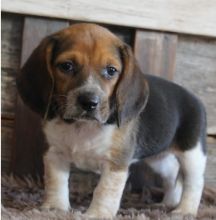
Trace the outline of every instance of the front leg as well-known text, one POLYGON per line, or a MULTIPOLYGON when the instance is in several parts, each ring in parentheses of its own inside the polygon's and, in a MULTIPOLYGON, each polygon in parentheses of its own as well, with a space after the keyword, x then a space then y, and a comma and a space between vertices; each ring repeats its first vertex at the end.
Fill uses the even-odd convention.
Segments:
POLYGON ((128 168, 120 169, 113 169, 109 166, 108 166, 103 170, 99 183, 96 188, 93 195, 93 199, 87 212, 88 217, 97 218, 113 218, 116 214, 119 208, 122 195, 128 175, 128 168))
POLYGON ((65 160, 60 158, 56 153, 49 151, 48 151, 46 155, 44 157, 44 164, 45 174, 44 178, 45 186, 45 195, 44 202, 42 206, 42 208, 49 209, 54 208, 64 210, 69 210, 70 206, 69 199, 69 190, 68 183, 70 168, 70 164, 66 161, 65 160))

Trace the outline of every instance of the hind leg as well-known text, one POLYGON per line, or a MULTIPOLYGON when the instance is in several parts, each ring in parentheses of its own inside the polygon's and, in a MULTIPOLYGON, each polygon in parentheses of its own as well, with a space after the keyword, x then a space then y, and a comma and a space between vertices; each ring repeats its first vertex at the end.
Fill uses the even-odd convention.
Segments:
POLYGON ((181 198, 182 190, 182 184, 180 176, 178 175, 179 171, 179 164, 176 158, 173 154, 169 153, 167 154, 162 154, 160 155, 146 160, 147 164, 157 173, 162 177, 163 181, 163 186, 165 194, 162 203, 169 207, 169 208, 173 208, 177 206, 179 203, 181 198))
POLYGON ((204 173, 206 161, 206 156, 202 150, 202 146, 200 142, 198 142, 198 143, 193 149, 182 152, 179 152, 176 154, 179 160, 182 172, 183 172, 183 189, 182 198, 180 203, 176 210, 174 210, 175 213, 188 214, 196 215, 197 213, 204 185, 204 173))

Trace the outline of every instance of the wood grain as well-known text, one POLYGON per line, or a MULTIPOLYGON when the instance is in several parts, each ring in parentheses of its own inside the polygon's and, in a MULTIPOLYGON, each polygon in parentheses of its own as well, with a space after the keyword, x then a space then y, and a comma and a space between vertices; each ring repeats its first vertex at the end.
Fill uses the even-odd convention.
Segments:
POLYGON ((2 145, 1 154, 1 168, 2 172, 6 172, 8 173, 10 169, 11 154, 12 150, 13 142, 13 137, 14 121, 12 120, 8 120, 2 119, 1 122, 1 147, 2 145))
POLYGON ((15 78, 19 68, 20 62, 21 45, 22 33, 23 17, 19 15, 10 14, 2 13, 1 22, 2 20, 1 33, 1 54, 2 52, 1 61, 1 158, 2 172, 9 172, 10 169, 11 155, 14 138, 13 138, 15 110, 16 94, 15 78))
POLYGON ((15 114, 15 110, 16 94, 17 93, 16 88, 15 77, 17 73, 17 71, 12 69, 6 68, 2 68, 1 71, 1 114, 3 118, 14 119, 15 114))
POLYGON ((175 82, 185 87, 192 92, 202 100, 206 108, 207 113, 208 131, 209 134, 216 134, 216 72, 216 39, 208 39, 196 38, 187 36, 181 36, 179 39, 179 43, 177 48, 176 67, 176 73, 174 79, 175 82))
POLYGON ((16 89, 15 88, 15 79, 16 75, 19 70, 20 62, 21 47, 22 35, 23 17, 19 15, 10 14, 2 13, 1 48, 1 54, 2 52, 1 61, 1 73, 2 81, 1 89, 2 93, 1 104, 1 114, 3 118, 7 118, 11 119, 14 118, 15 112, 16 89))
POLYGON ((23 16, 5 13, 2 13, 2 18, 1 23, 2 21, 1 32, 1 39, 2 37, 1 44, 1 54, 2 52, 1 61, 1 67, 16 70, 18 70, 20 66, 20 58, 21 50, 22 34, 23 20, 23 16))
POLYGON ((177 35, 173 34, 153 32, 147 31, 137 30, 135 35, 135 39, 134 52, 139 65, 143 73, 156 75, 167 79, 172 80, 175 72, 175 64, 176 50, 178 39, 177 35))
POLYGON ((208 147, 208 155, 206 169, 205 175, 205 179, 206 185, 214 187, 216 187, 216 174, 215 170, 216 166, 216 139, 214 138, 209 138, 207 139, 208 147))
POLYGON ((112 0, 108 1, 104 0, 93 0, 89 1, 75 0, 77 1, 69 0, 62 2, 62 0, 14 0, 3 0, 2 5, 2 11, 9 12, 57 18, 78 20, 120 25, 132 27, 144 28, 148 29, 164 31, 169 31, 179 33, 185 33, 189 34, 210 36, 215 37, 216 35, 216 18, 215 14, 216 4, 215 0, 205 1, 207 0, 180 0, 161 0, 155 1, 141 0, 112 0))
MULTIPOLYGON (((13 173, 20 176, 27 175, 31 174, 33 177, 42 176, 43 174, 43 168, 42 157, 45 150, 46 145, 43 133, 41 127, 41 119, 38 115, 33 112, 24 104, 19 96, 17 98, 16 113, 15 136, 15 145, 12 152, 11 168, 13 173)), ((40 42, 44 37, 65 27, 70 23, 63 21, 53 21, 49 19, 45 19, 26 17, 24 22, 23 41, 22 45, 21 66, 25 62, 32 51, 40 42)))

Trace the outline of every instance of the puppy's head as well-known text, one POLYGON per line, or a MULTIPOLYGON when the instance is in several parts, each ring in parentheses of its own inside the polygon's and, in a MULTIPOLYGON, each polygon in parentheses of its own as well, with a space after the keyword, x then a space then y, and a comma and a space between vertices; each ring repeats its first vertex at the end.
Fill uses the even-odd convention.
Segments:
POLYGON ((44 39, 31 55, 23 67, 17 79, 17 86, 23 100, 28 105, 35 111, 43 116, 47 113, 48 119, 58 116, 64 120, 70 122, 78 120, 96 120, 101 123, 106 123, 110 118, 114 118, 119 125, 131 119, 139 114, 144 107, 148 96, 148 86, 144 77, 137 66, 134 57, 130 48, 118 38, 106 29, 97 25, 91 24, 76 24, 44 39))

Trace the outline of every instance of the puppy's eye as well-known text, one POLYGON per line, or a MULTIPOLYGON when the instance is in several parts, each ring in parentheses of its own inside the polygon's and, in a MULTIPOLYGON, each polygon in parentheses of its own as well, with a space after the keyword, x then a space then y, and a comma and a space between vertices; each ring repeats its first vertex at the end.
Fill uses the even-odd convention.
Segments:
POLYGON ((111 66, 110 66, 106 67, 106 68, 102 70, 102 74, 106 79, 110 79, 114 77, 118 72, 116 68, 111 66))
POLYGON ((72 62, 73 61, 68 61, 58 64, 59 69, 63 72, 66 73, 70 73, 74 71, 74 66, 72 62))
POLYGON ((117 70, 113 67, 107 67, 107 71, 108 75, 112 77, 113 76, 117 73, 117 70))

